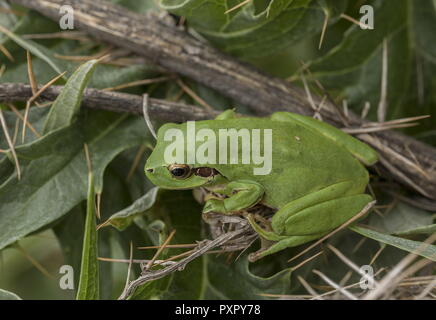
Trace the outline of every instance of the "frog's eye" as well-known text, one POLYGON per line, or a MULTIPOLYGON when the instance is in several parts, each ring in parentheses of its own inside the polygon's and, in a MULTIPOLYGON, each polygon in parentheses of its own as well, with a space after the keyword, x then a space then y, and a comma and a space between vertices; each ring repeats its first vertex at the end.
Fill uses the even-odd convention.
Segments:
POLYGON ((184 179, 188 178, 191 174, 191 169, 188 165, 182 164, 173 164, 168 167, 168 169, 173 177, 177 179, 184 179))

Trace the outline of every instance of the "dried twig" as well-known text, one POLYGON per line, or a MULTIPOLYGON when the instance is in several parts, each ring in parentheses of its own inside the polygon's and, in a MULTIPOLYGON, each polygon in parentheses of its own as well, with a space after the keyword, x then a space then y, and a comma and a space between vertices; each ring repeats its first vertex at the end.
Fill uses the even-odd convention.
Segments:
POLYGON ((142 275, 137 279, 129 283, 128 287, 124 291, 119 298, 120 300, 124 300, 131 296, 138 287, 143 284, 149 281, 155 280, 163 277, 176 271, 183 270, 187 264, 202 255, 214 248, 221 246, 227 242, 233 239, 238 236, 240 236, 250 230, 249 224, 244 227, 224 234, 220 236, 213 240, 205 240, 199 243, 198 247, 189 256, 174 264, 172 264, 162 269, 156 270, 151 270, 145 269, 142 275))
MULTIPOLYGON (((84 92, 82 103, 84 107, 95 109, 100 109, 117 112, 125 112, 143 116, 143 97, 141 96, 116 92, 108 92, 100 90, 87 88, 84 92)), ((183 122, 189 120, 203 120, 212 118, 219 113, 215 111, 211 112, 199 107, 182 103, 172 102, 159 99, 149 98, 149 110, 150 118, 157 119, 169 122, 183 122)), ((0 85, 0 102, 26 101, 33 96, 30 85, 19 83, 5 83, 0 85)), ((64 86, 50 86, 36 95, 42 100, 54 101, 60 93, 64 86)))
POLYGON ((60 74, 51 80, 37 91, 36 93, 33 93, 34 88, 31 86, 32 91, 32 95, 26 103, 26 105, 23 122, 24 122, 22 133, 22 140, 24 143, 26 127, 28 126, 27 121, 28 123, 28 117, 31 105, 43 92, 58 80, 65 75, 66 72, 62 72, 64 73, 60 74))
POLYGON ((318 270, 313 270, 313 273, 317 274, 319 276, 327 283, 337 290, 339 291, 345 296, 352 300, 358 300, 358 298, 349 292, 349 291, 342 287, 337 284, 321 272, 318 270))
POLYGON ((383 43, 382 60, 382 71, 381 88, 381 92, 380 99, 377 112, 378 120, 380 122, 384 122, 386 117, 387 107, 387 99, 388 77, 388 48, 387 39, 384 39, 383 43))
POLYGON ((9 134, 7 125, 1 108, 0 109, 0 121, 4 134, 5 137, 8 144, 13 157, 16 165, 17 175, 19 181, 21 178, 21 171, 18 159, 13 142, 12 141, 9 134))
POLYGON ((364 299, 371 300, 376 299, 385 294, 395 286, 403 278, 400 278, 401 272, 412 262, 417 258, 417 253, 421 252, 426 249, 427 246, 436 240, 436 234, 433 234, 421 245, 417 248, 416 252, 409 254, 404 258, 380 281, 378 286, 373 290, 367 293, 363 298, 364 299))
POLYGON ((159 77, 155 78, 140 80, 127 83, 123 84, 113 87, 102 89, 104 91, 116 91, 128 88, 156 83, 167 81, 174 78, 175 77, 166 76, 162 76, 164 77, 159 77))
POLYGON ((225 11, 225 14, 227 14, 247 4, 251 1, 253 0, 243 0, 243 1, 231 8, 225 11))
POLYGON ((324 300, 321 297, 301 276, 297 276, 298 279, 303 286, 312 296, 315 300, 324 300))
POLYGON ((173 230, 168 237, 160 247, 159 247, 157 251, 153 257, 147 264, 145 268, 145 270, 148 270, 153 266, 154 262, 159 256, 169 243, 175 234, 176 230, 173 230))

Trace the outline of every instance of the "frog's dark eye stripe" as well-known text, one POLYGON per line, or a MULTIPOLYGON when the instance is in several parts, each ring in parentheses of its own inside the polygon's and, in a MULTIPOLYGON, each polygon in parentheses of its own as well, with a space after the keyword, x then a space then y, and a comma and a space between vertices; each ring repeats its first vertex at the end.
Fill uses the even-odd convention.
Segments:
POLYGON ((168 169, 173 177, 177 179, 184 179, 188 178, 191 174, 192 172, 191 168, 187 165, 181 164, 173 164, 168 167, 168 169))
POLYGON ((195 168, 195 175, 202 177, 207 178, 217 175, 219 173, 215 169, 207 167, 201 167, 199 168, 195 168))

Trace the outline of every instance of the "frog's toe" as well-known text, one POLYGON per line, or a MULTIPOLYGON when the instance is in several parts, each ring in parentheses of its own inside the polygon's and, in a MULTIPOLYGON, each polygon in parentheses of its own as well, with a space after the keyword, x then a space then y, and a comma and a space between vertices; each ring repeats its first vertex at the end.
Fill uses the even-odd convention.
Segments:
POLYGON ((263 238, 267 240, 274 241, 278 241, 284 238, 284 237, 279 235, 272 231, 268 231, 259 226, 255 220, 254 216, 251 214, 247 214, 247 219, 254 231, 258 234, 263 238))
POLYGON ((251 263, 262 258, 268 255, 278 252, 287 248, 298 246, 311 241, 320 238, 325 234, 313 234, 315 235, 297 236, 292 236, 281 240, 275 243, 267 248, 263 248, 255 252, 250 254, 248 258, 251 263))
POLYGON ((203 208, 203 213, 208 213, 212 212, 219 213, 226 213, 225 207, 224 206, 223 201, 215 199, 212 199, 208 200, 203 208))

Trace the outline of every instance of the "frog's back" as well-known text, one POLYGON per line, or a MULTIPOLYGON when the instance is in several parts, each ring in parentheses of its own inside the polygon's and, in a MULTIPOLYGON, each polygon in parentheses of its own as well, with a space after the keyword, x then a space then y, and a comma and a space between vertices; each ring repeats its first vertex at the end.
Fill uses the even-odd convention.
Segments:
MULTIPOLYGON (((239 118, 222 121, 200 121, 197 129, 204 128, 209 128, 218 133, 218 129, 248 129, 251 133, 253 129, 260 129, 262 137, 266 129, 270 129, 272 133, 271 171, 264 175, 254 175, 252 169, 263 165, 243 164, 232 165, 219 163, 213 166, 230 180, 254 180, 263 185, 267 191, 263 202, 272 207, 279 208, 292 200, 321 189, 325 187, 342 181, 368 179, 368 173, 364 166, 345 149, 330 139, 313 130, 295 122, 281 121, 275 121, 268 118, 239 118)), ((261 138, 260 152, 264 157, 263 137, 261 138)), ((239 148, 241 153, 241 142, 239 148)))

